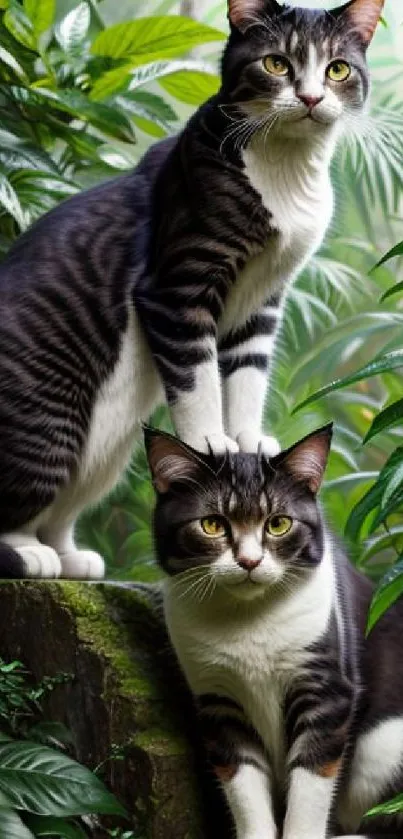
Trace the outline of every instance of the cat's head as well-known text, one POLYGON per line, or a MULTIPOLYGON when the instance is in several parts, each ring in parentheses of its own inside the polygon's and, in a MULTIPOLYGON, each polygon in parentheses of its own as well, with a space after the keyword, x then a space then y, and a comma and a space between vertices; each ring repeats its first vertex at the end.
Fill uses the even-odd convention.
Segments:
POLYGON ((325 426, 272 459, 267 459, 261 454, 228 454, 224 456, 204 455, 165 433, 150 429, 145 434, 147 454, 157 496, 154 524, 155 543, 159 562, 169 575, 182 575, 184 593, 188 590, 190 596, 207 596, 218 586, 245 600, 264 594, 268 589, 279 590, 304 578, 320 563, 323 553, 323 526, 316 498, 324 474, 331 441, 331 426, 325 426))
POLYGON ((321 136, 333 128, 341 128, 352 121, 364 108, 369 92, 369 74, 366 58, 366 51, 375 31, 385 0, 354 0, 330 11, 307 9, 282 5, 276 0, 227 0, 231 32, 223 60, 223 93, 227 115, 233 119, 232 136, 237 138, 236 113, 244 114, 243 122, 238 116, 240 144, 244 144, 259 129, 282 136, 299 138, 321 136))

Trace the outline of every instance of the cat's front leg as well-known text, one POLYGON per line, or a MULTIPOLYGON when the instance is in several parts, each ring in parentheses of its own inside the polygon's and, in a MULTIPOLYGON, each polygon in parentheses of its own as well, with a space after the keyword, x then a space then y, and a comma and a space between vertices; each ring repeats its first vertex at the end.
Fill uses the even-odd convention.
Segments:
POLYGON ((222 788, 235 825, 236 839, 278 839, 272 804, 270 768, 265 754, 256 734, 246 720, 242 707, 231 699, 211 694, 198 697, 200 725, 209 763, 222 788))
POLYGON ((312 671, 311 678, 295 688, 287 703, 286 724, 291 745, 288 758, 289 781, 286 814, 282 839, 326 839, 330 815, 341 769, 354 709, 355 692, 351 683, 336 670, 325 672, 326 660, 324 655, 322 665, 312 671))
POLYGON ((230 437, 236 440, 241 451, 256 452, 260 444, 267 456, 272 457, 279 453, 280 447, 276 438, 262 434, 263 415, 266 396, 269 364, 274 342, 274 334, 277 327, 279 312, 279 301, 275 299, 270 301, 244 325, 226 335, 219 343, 219 359, 223 385, 225 420, 225 426, 230 437))
POLYGON ((222 305, 219 279, 217 285, 197 293, 197 284, 194 290, 182 279, 177 288, 170 288, 143 281, 136 290, 135 304, 162 380, 175 429, 180 439, 195 448, 207 453, 210 447, 216 452, 238 451, 238 445, 224 431, 221 385, 218 362, 217 341, 217 317, 222 305))

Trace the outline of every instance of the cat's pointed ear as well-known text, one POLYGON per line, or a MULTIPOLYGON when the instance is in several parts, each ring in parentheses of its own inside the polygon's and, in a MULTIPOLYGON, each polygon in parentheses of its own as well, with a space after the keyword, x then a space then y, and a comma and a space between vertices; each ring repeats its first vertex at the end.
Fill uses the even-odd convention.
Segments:
POLYGON ((344 15, 348 17, 350 24, 358 33, 367 47, 371 41, 384 8, 385 0, 349 0, 351 1, 342 6, 335 9, 330 13, 337 17, 344 15))
POLYGON ((277 462, 283 468, 297 481, 306 484, 315 496, 320 488, 326 468, 332 436, 332 424, 328 424, 307 436, 271 461, 272 466, 277 462))
POLYGON ((158 493, 163 494, 169 491, 172 484, 191 480, 200 475, 201 470, 212 473, 208 465, 203 459, 203 455, 198 452, 168 433, 145 427, 144 434, 145 446, 149 465, 153 480, 153 485, 158 493))
POLYGON ((281 12, 282 8, 280 4, 275 0, 228 0, 228 16, 231 23, 241 31, 244 31, 250 23, 256 21, 256 17, 263 13, 272 14, 281 12))

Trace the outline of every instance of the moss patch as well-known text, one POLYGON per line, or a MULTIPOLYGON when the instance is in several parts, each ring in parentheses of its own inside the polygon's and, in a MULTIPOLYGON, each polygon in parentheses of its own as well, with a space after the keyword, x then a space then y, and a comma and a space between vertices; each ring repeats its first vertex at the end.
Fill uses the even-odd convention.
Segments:
POLYGON ((124 626, 114 623, 109 613, 101 587, 85 583, 61 582, 57 587, 62 599, 74 615, 79 637, 86 643, 92 646, 108 660, 119 683, 119 693, 130 698, 134 696, 145 698, 157 698, 157 693, 145 669, 130 651, 130 640, 124 626))

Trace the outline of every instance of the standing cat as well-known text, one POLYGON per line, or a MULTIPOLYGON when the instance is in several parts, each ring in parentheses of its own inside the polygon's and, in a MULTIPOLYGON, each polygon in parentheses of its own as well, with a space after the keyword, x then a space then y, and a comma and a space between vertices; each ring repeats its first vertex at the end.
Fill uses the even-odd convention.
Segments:
MULTIPOLYGON (((85 505, 96 502, 114 486, 126 466, 141 423, 166 395, 178 436, 202 450, 209 442, 216 451, 231 447, 254 451, 260 439, 267 370, 282 290, 320 244, 333 211, 329 166, 335 143, 348 119, 360 114, 367 99, 369 79, 365 55, 383 5, 383 0, 355 0, 331 12, 284 8, 274 0, 229 0, 230 35, 223 59, 221 91, 195 114, 178 138, 169 138, 150 149, 133 173, 67 201, 38 221, 13 247, 0 268, 0 576, 98 577, 103 575, 103 559, 94 552, 76 549, 73 523, 85 505)), ((274 441, 262 439, 270 453, 274 441)))
POLYGON ((366 616, 373 586, 351 566, 326 529, 316 497, 326 465, 331 435, 330 427, 323 428, 272 459, 260 454, 203 455, 168 435, 148 430, 146 437, 149 461, 157 494, 154 528, 158 559, 168 576, 164 588, 164 604, 167 626, 181 666, 198 704, 200 725, 211 765, 221 784, 236 827, 236 839, 321 839, 342 835, 350 839, 354 836, 402 838, 403 818, 396 816, 380 821, 362 819, 369 809, 403 791, 403 654, 401 642, 403 600, 396 604, 365 639, 366 616))

